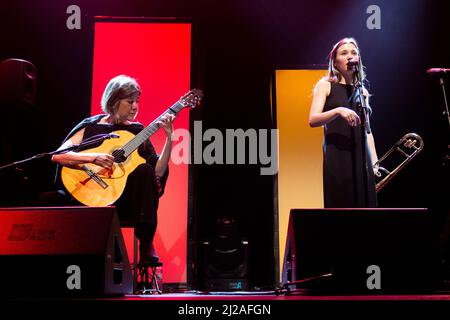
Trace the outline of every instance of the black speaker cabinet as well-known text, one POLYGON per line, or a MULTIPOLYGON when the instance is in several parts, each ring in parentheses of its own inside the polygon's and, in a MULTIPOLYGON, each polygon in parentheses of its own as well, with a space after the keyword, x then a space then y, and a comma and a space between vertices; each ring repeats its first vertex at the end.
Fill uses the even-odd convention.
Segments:
POLYGON ((372 293, 392 291, 436 290, 441 284, 441 273, 440 260, 437 246, 438 236, 430 215, 426 209, 291 209, 282 278, 283 284, 291 284, 301 289, 323 292, 328 290, 333 291, 347 291, 372 293), (367 282, 371 282, 377 277, 379 287, 369 286, 367 282))
POLYGON ((90 297, 110 295, 122 295, 132 292, 132 276, 118 218, 114 207, 54 207, 52 208, 16 208, 0 209, 0 295, 5 298, 28 297, 90 297))
POLYGON ((249 285, 247 280, 248 274, 248 242, 245 240, 241 240, 239 244, 232 248, 224 250, 207 241, 203 242, 203 246, 204 262, 202 275, 203 281, 201 290, 208 291, 235 291, 248 290, 249 285))
POLYGON ((202 263, 200 263, 201 269, 201 282, 200 289, 206 291, 236 291, 248 289, 248 241, 242 238, 239 231, 239 226, 237 222, 234 218, 226 217, 217 220, 213 236, 208 240, 203 241, 201 249, 202 263))

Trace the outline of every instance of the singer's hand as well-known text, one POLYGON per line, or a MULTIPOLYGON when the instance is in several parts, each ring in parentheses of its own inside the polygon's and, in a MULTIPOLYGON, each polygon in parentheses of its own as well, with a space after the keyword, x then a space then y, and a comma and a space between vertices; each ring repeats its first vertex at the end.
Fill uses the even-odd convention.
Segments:
POLYGON ((378 177, 382 176, 381 175, 381 173, 379 171, 379 164, 375 164, 373 167, 373 171, 375 176, 378 177))
POLYGON ((338 113, 343 119, 347 121, 348 125, 352 127, 355 127, 361 123, 360 117, 352 110, 348 108, 344 107, 338 107, 337 109, 338 113))
POLYGON ((111 155, 103 153, 96 153, 98 154, 93 154, 93 158, 92 163, 96 165, 100 166, 106 169, 111 169, 114 163, 114 157, 111 155))

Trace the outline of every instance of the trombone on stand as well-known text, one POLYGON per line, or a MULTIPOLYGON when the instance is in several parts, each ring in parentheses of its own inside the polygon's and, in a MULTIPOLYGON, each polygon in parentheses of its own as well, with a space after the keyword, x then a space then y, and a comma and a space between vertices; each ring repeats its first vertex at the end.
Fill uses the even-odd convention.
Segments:
POLYGON ((374 168, 378 166, 378 171, 376 175, 376 192, 378 192, 409 162, 423 149, 424 145, 423 140, 418 134, 414 133, 407 133, 390 149, 374 164, 374 168), (400 156, 401 159, 394 163, 394 169, 390 170, 386 169, 385 165, 381 165, 382 161, 384 163, 389 156, 389 161, 394 161, 390 159, 395 157, 395 155, 400 156))

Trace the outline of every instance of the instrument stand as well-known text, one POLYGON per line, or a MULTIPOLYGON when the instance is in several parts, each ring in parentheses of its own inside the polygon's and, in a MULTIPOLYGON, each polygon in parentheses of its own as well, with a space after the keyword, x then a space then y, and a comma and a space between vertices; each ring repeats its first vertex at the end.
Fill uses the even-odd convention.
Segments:
POLYGON ((369 108, 366 103, 363 93, 363 86, 362 81, 359 76, 359 67, 358 63, 355 67, 356 80, 353 93, 349 100, 349 102, 356 104, 358 113, 360 117, 361 121, 360 131, 362 147, 362 159, 363 171, 364 191, 364 195, 365 205, 366 207, 369 201, 369 196, 368 192, 369 188, 368 181, 369 183, 369 175, 368 170, 373 167, 367 165, 367 158, 366 151, 368 147, 366 134, 370 134, 371 132, 369 117, 369 108))
MULTIPOLYGON (((450 135, 450 116, 449 109, 446 92, 445 89, 445 84, 442 76, 441 76, 439 81, 442 89, 444 100, 445 111, 442 113, 447 116, 446 117, 448 122, 448 132, 450 135)), ((443 166, 445 166, 450 159, 450 141, 448 141, 447 153, 446 153, 444 157, 443 166)))
POLYGON ((45 153, 41 153, 28 158, 11 163, 0 167, 0 171, 4 169, 12 168, 27 162, 49 156, 66 153, 70 151, 77 151, 85 147, 102 141, 114 137, 109 134, 100 134, 87 139, 79 144, 72 145, 66 148, 45 153))
POLYGON ((450 119, 449 108, 446 93, 445 88, 445 84, 443 78, 444 77, 440 77, 440 86, 441 84, 444 99, 445 107, 445 112, 444 110, 443 114, 446 115, 448 121, 449 129, 450 131, 450 119))

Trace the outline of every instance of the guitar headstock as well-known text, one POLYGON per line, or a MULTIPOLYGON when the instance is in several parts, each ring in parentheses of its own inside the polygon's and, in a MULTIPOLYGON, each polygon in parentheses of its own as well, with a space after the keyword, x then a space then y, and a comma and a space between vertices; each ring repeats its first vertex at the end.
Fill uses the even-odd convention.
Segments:
POLYGON ((203 97, 203 91, 199 89, 192 89, 187 93, 180 98, 179 103, 183 105, 183 107, 195 108, 199 104, 203 97))

